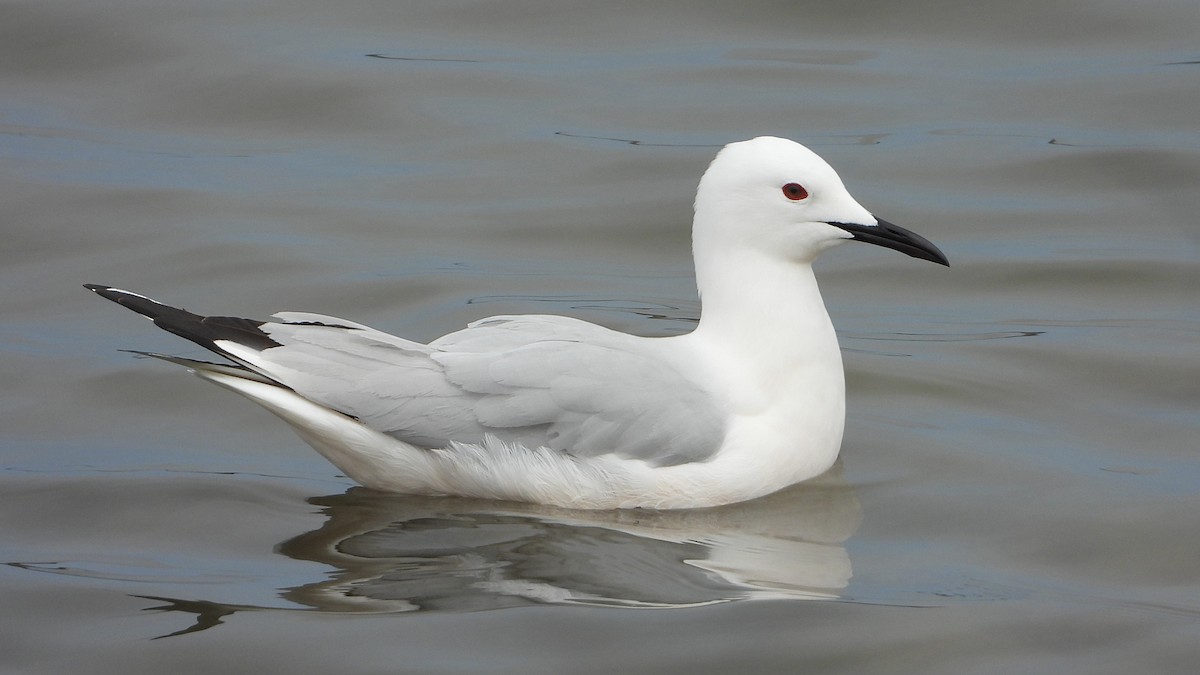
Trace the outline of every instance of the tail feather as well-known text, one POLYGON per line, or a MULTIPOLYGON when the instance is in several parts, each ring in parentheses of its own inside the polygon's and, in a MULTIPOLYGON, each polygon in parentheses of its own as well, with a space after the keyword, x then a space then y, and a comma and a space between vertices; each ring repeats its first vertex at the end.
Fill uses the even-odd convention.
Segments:
POLYGON ((182 366, 199 375, 203 376, 207 373, 215 373, 276 386, 287 388, 286 386, 257 372, 239 365, 222 364, 192 359, 159 353, 136 350, 122 350, 127 352, 141 356, 159 359, 182 366))

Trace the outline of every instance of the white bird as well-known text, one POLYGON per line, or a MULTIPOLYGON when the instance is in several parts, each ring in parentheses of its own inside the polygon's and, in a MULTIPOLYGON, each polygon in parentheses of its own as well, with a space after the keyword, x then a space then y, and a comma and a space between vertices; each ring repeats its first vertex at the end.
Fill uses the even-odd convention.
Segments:
POLYGON ((866 241, 947 266, 947 258, 927 239, 873 216, 850 196, 836 172, 814 152, 787 139, 761 137, 724 146, 701 179, 695 201, 693 248, 702 312, 694 332, 672 337, 637 337, 572 318, 544 315, 498 316, 480 320, 425 345, 342 319, 310 313, 282 312, 269 321, 197 315, 125 290, 90 284, 86 287, 153 320, 156 325, 232 360, 232 366, 157 355, 246 397, 279 416, 348 477, 369 488, 415 494, 450 495, 531 502, 581 509, 706 507, 752 499, 824 473, 837 458, 845 425, 845 386, 839 346, 811 267, 820 252, 848 240, 866 241))

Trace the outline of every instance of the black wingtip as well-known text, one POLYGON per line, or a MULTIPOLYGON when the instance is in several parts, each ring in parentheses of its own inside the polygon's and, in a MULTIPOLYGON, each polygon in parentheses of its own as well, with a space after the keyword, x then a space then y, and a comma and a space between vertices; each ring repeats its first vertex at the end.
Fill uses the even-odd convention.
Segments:
POLYGON ((89 284, 83 284, 83 287, 94 292, 102 294, 108 291, 119 291, 116 288, 108 285, 96 284, 89 284))
POLYGON ((94 284, 83 284, 83 287, 94 292, 107 299, 115 301, 122 297, 138 297, 149 300, 143 296, 108 285, 94 284))
POLYGON ((152 319, 157 319, 164 314, 185 314, 198 320, 202 317, 187 312, 183 310, 166 305, 143 295, 111 286, 95 284, 83 284, 84 288, 90 290, 107 299, 152 319))
POLYGON ((226 357, 231 356, 214 343, 220 340, 227 340, 260 350, 281 346, 261 330, 262 321, 236 317, 206 316, 195 314, 184 309, 164 304, 140 294, 110 286, 84 283, 84 287, 111 301, 153 320, 156 326, 191 341, 226 357))

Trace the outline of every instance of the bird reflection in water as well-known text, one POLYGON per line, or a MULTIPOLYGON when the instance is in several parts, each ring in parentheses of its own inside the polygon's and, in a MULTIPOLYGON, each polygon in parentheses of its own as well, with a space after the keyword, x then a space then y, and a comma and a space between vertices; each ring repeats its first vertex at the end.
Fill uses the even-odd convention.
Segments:
MULTIPOLYGON (((276 551, 293 559, 327 564, 335 570, 319 581, 281 590, 284 600, 320 611, 347 613, 397 613, 421 611, 481 611, 542 604, 564 604, 634 608, 680 608, 735 601, 772 598, 837 599, 850 581, 852 567, 844 544, 861 522, 858 499, 842 477, 840 462, 822 476, 764 498, 723 507, 676 511, 575 511, 542 506, 467 499, 402 496, 355 487, 342 494, 310 499, 328 517, 323 527, 279 543, 276 551)), ((294 611, 140 595, 165 604, 146 609, 195 613, 195 625, 163 637, 182 635, 219 625, 222 618, 240 611, 294 611)))

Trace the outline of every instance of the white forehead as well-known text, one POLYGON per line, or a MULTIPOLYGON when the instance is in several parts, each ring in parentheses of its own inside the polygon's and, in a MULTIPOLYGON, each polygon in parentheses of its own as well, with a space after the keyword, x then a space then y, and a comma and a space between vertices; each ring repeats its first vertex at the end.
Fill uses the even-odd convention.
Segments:
POLYGON ((764 136, 745 141, 728 144, 717 155, 705 176, 706 181, 724 183, 774 183, 799 182, 809 187, 828 186, 843 189, 842 182, 833 168, 818 155, 802 145, 786 139, 764 136))

